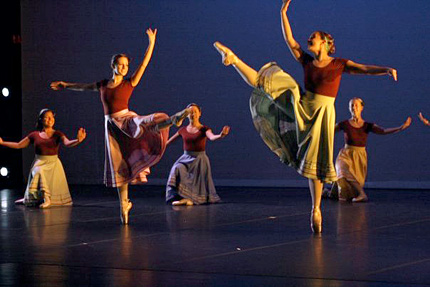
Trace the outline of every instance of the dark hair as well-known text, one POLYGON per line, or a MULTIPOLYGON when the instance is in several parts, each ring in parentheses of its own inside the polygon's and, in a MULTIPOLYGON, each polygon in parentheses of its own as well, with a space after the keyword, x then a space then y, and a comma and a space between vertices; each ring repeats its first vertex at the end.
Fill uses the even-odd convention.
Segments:
POLYGON ((185 108, 189 108, 193 106, 197 107, 200 113, 201 113, 201 107, 195 103, 191 103, 185 108))
POLYGON ((320 35, 321 39, 325 40, 327 44, 327 49, 328 55, 330 55, 334 54, 336 49, 335 50, 334 38, 329 33, 322 31, 316 31, 316 33, 318 33, 320 35))
POLYGON ((114 69, 116 64, 117 64, 118 59, 123 57, 127 58, 127 59, 129 63, 131 62, 131 58, 129 57, 125 54, 123 53, 119 53, 121 54, 116 54, 112 56, 111 61, 111 68, 114 69))
POLYGON ((361 98, 355 97, 353 98, 348 102, 350 102, 356 100, 360 102, 361 106, 364 107, 364 102, 361 98))
POLYGON ((43 129, 43 120, 44 116, 47 112, 51 112, 54 116, 55 118, 55 114, 51 109, 45 108, 39 112, 39 115, 36 123, 36 127, 38 131, 42 131, 43 129))

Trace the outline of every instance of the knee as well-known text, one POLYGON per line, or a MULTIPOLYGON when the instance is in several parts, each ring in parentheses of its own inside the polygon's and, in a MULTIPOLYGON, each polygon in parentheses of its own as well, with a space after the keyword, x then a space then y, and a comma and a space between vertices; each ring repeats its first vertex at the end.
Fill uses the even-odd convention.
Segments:
POLYGON ((166 114, 164 113, 155 113, 154 115, 154 119, 158 121, 158 120, 163 121, 161 120, 166 120, 170 117, 166 114))

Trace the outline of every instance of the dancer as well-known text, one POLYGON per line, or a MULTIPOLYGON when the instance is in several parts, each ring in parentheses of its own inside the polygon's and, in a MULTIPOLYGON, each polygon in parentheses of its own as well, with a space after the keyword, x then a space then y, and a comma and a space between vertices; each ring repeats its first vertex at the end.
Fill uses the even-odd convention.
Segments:
POLYGON ((366 146, 368 134, 371 132, 380 135, 384 135, 396 133, 407 129, 411 123, 411 119, 409 116, 401 126, 393 128, 383 128, 375 124, 367 122, 361 116, 364 106, 363 100, 359 98, 352 98, 349 103, 349 110, 351 114, 351 118, 336 124, 335 132, 342 130, 344 134, 345 146, 340 150, 336 160, 336 169, 338 180, 333 186, 331 191, 329 197, 334 198, 339 197, 340 200, 352 200, 354 202, 364 202, 369 199, 363 189, 367 173, 367 159, 366 146))
POLYGON ((200 123, 201 109, 197 104, 193 103, 186 108, 190 108, 189 121, 189 125, 181 128, 168 140, 167 145, 181 136, 183 140, 183 145, 184 153, 174 164, 170 172, 166 189, 166 202, 175 205, 186 205, 190 206, 194 204, 215 203, 221 201, 216 192, 212 177, 209 159, 205 153, 206 139, 213 141, 223 138, 229 134, 230 126, 224 126, 220 134, 214 135, 210 128, 200 123))
POLYGON ((123 224, 129 224, 129 213, 132 206, 128 196, 128 183, 134 184, 147 182, 147 176, 150 172, 149 167, 157 163, 164 153, 168 136, 169 127, 173 124, 180 126, 183 120, 188 114, 188 110, 185 109, 171 117, 163 113, 155 113, 144 117, 128 110, 128 102, 134 89, 139 83, 152 56, 156 38, 157 30, 147 29, 146 33, 149 40, 149 44, 143 59, 131 78, 125 78, 129 68, 129 57, 124 54, 117 54, 112 57, 111 64, 113 75, 111 79, 92 83, 72 83, 60 81, 51 83, 51 88, 55 90, 68 89, 78 91, 100 91, 105 117, 105 168, 104 183, 110 187, 117 187, 120 204, 120 217, 123 224))
POLYGON ((19 142, 10 142, 4 141, 0 137, 0 145, 3 146, 16 149, 22 149, 27 147, 31 144, 34 144, 35 150, 35 158, 30 170, 27 186, 24 194, 24 198, 16 201, 15 203, 22 203, 27 206, 38 206, 41 208, 47 208, 51 206, 68 206, 72 205, 72 199, 69 190, 64 170, 61 162, 58 157, 59 146, 61 141, 67 147, 73 147, 78 145, 85 139, 86 135, 85 129, 79 128, 76 139, 70 140, 60 131, 54 129, 55 119, 55 115, 53 111, 49 109, 42 109, 39 114, 36 126, 38 130, 32 132, 19 142))
POLYGON ((335 51, 334 39, 330 34, 320 31, 313 32, 308 40, 308 49, 314 56, 304 52, 293 36, 287 15, 287 11, 291 1, 284 1, 281 9, 282 27, 285 40, 294 58, 303 66, 305 78, 305 93, 301 93, 301 89, 294 79, 273 62, 263 66, 258 72, 239 59, 230 49, 218 42, 213 43, 223 57, 224 66, 232 65, 247 83, 255 88, 250 100, 250 104, 254 125, 269 148, 278 155, 283 162, 296 169, 298 173, 309 179, 309 186, 312 199, 311 228, 316 233, 320 233, 322 229, 322 217, 320 207, 323 182, 329 182, 337 180, 333 162, 333 141, 335 121, 334 101, 338 91, 342 73, 377 75, 390 75, 397 81, 397 72, 394 68, 358 64, 350 60, 330 57, 335 51))

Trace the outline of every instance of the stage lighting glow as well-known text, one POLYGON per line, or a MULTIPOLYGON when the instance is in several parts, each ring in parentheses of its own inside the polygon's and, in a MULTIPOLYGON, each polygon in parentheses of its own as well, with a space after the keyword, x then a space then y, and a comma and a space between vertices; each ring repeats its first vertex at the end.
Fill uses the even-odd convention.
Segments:
POLYGON ((0 175, 4 177, 5 177, 9 174, 9 170, 5 167, 1 167, 0 170, 0 175))
POLYGON ((5 87, 5 88, 2 89, 2 94, 4 97, 8 97, 9 95, 9 89, 5 87))

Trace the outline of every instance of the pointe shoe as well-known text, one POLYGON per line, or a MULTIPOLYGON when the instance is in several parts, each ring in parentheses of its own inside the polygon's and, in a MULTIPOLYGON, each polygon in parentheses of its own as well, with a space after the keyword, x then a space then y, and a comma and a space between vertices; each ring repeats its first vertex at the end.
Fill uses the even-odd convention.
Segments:
POLYGON ((221 42, 216 41, 213 45, 218 52, 222 55, 222 59, 223 63, 225 66, 234 65, 237 61, 237 56, 228 48, 220 43, 221 42))
POLYGON ((368 200, 368 199, 367 195, 363 194, 360 194, 360 195, 352 199, 352 202, 367 202, 368 200))
POLYGON ((311 224, 311 228, 314 234, 315 233, 321 233, 322 231, 322 217, 320 208, 313 208, 311 212, 311 220, 310 218, 311 224))
POLYGON ((123 225, 128 225, 129 223, 129 213, 132 207, 132 202, 128 199, 124 201, 123 200, 121 207, 121 215, 120 213, 121 220, 123 225))
POLYGON ((188 108, 185 109, 177 113, 172 116, 171 115, 171 119, 172 123, 178 127, 182 125, 183 120, 190 114, 190 109, 188 108))

